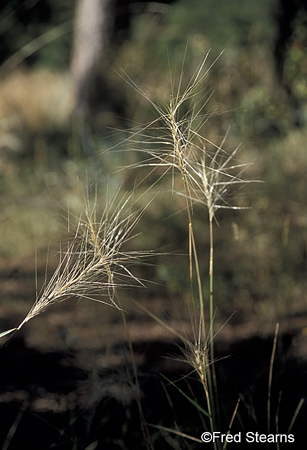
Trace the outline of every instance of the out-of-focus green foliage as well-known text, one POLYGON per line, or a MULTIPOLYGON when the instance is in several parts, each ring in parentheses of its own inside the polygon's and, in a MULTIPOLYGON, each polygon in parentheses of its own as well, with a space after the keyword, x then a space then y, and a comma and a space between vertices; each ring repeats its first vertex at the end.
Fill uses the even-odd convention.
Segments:
MULTIPOLYGON (((48 30, 51 30, 64 23, 73 20, 74 6, 74 0, 65 0, 61 1, 43 0, 24 1, 12 0, 3 0, 0 4, 0 63, 4 62, 15 53, 21 51, 24 46, 36 39, 40 39, 48 30)), ((67 34, 45 46, 43 40, 41 49, 26 59, 25 63, 37 63, 44 66, 53 67, 67 67, 70 60, 69 56, 71 48, 71 34, 67 34)))
POLYGON ((296 19, 294 25, 294 32, 288 44, 288 49, 285 61, 284 74, 285 79, 296 97, 302 101, 306 101, 307 93, 307 30, 306 26, 307 16, 307 12, 301 12, 296 19))
MULTIPOLYGON (((125 128, 146 124, 157 117, 146 100, 118 75, 122 70, 145 91, 149 98, 160 104, 169 102, 172 83, 181 80, 182 88, 188 83, 201 60, 210 48, 209 65, 224 48, 223 54, 208 73, 199 100, 204 102, 203 115, 211 116, 203 130, 209 140, 219 143, 230 129, 225 146, 231 148, 242 142, 243 149, 239 156, 245 162, 256 162, 246 176, 262 179, 264 183, 253 186, 240 200, 244 206, 252 206, 252 210, 219 212, 215 229, 216 247, 216 299, 220 307, 230 315, 234 308, 256 313, 298 311, 305 306, 307 254, 306 174, 307 170, 306 125, 295 126, 288 97, 276 74, 273 53, 276 25, 277 1, 181 0, 170 5, 160 14, 138 14, 132 19, 130 37, 113 48, 109 59, 102 61, 103 88, 108 90, 108 104, 101 102, 99 92, 91 123, 76 123, 71 120, 69 101, 71 82, 68 75, 61 73, 48 77, 43 71, 23 70, 0 82, 1 124, 0 191, 2 195, 1 202, 0 227, 5 240, 0 246, 0 257, 10 257, 22 247, 22 234, 28 220, 32 215, 34 232, 39 215, 38 211, 48 190, 66 205, 77 203, 78 189, 72 179, 87 165, 90 182, 97 176, 104 180, 114 180, 109 174, 125 164, 131 165, 139 156, 130 151, 119 153, 117 147, 109 152, 104 151, 124 140, 125 151, 130 149, 125 128), (108 125, 116 129, 107 136, 101 132, 108 125)), ((147 268, 144 277, 156 282, 148 287, 160 295, 166 283, 170 293, 176 296, 189 289, 188 279, 186 218, 182 201, 175 196, 170 200, 171 179, 165 179, 165 184, 159 185, 162 195, 157 196, 144 215, 142 238, 145 246, 178 252, 147 268)), ((70 19, 72 12, 72 1, 50 2, 38 2, 21 19, 19 2, 3 2, 0 9, 4 33, 0 38, 1 55, 6 58, 46 30, 70 19)), ((302 117, 306 116, 306 33, 300 17, 286 50, 284 76, 300 103, 302 117)), ((30 61, 60 69, 68 62, 71 35, 67 35, 41 49, 30 61)), ((195 208, 194 219, 204 265, 202 276, 207 277, 208 239, 206 213, 195 208)), ((133 189, 139 181, 147 175, 146 168, 117 171, 115 179, 125 190, 133 189)), ((156 179, 148 176, 144 185, 144 200, 151 200, 147 187, 156 179)), ((28 229, 26 240, 33 239, 28 229)), ((154 132, 159 135, 159 121, 154 132)))
POLYGON ((234 0, 230 1, 226 0, 193 0, 189 1, 185 0, 179 0, 174 7, 170 15, 170 29, 168 32, 170 42, 177 43, 181 45, 185 45, 188 39, 192 39, 199 35, 203 36, 206 40, 208 45, 214 52, 218 52, 226 48, 234 50, 244 49, 270 42, 274 34, 275 29, 272 16, 273 8, 276 4, 276 0, 261 0, 256 2, 252 0, 234 0))

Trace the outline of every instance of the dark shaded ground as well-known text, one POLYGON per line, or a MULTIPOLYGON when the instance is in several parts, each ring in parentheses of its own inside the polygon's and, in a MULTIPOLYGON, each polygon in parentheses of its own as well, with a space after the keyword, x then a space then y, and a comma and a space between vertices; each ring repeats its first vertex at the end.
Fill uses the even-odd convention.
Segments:
MULTIPOLYGON (((186 433, 199 439, 205 428, 198 410, 177 389, 183 390, 201 406, 205 407, 204 393, 189 366, 181 360, 180 344, 171 334, 145 315, 135 310, 127 313, 128 327, 138 374, 138 382, 135 381, 131 358, 119 312, 105 305, 71 301, 57 306, 31 321, 0 350, 0 444, 2 449, 89 449, 123 449, 140 450, 146 447, 138 403, 140 400, 146 423, 155 449, 210 448, 209 444, 193 442, 161 429, 161 426, 186 433), (176 387, 170 384, 166 379, 176 382, 176 387)), ((269 370, 272 351, 275 324, 253 321, 228 322, 216 336, 217 369, 219 384, 221 430, 226 431, 237 400, 242 398, 233 427, 233 432, 257 431, 267 433, 267 407, 269 370)), ((281 322, 273 374, 271 410, 272 414, 272 433, 275 429, 277 416, 279 433, 286 433, 299 401, 307 396, 307 348, 306 317, 284 318, 281 322)), ((0 272, 0 287, 3 298, 1 305, 1 331, 17 325, 31 305, 33 297, 33 276, 13 264, 4 266, 0 272)), ((305 436, 307 421, 307 408, 304 404, 291 431, 295 437, 295 444, 280 444, 279 448, 306 449, 305 436)), ((160 316, 167 300, 153 298, 142 300, 160 316)), ((170 316, 171 326, 188 332, 188 322, 176 320, 170 316)), ((233 448, 259 448, 262 444, 231 444, 233 448)), ((277 448, 275 443, 269 448, 277 448)))

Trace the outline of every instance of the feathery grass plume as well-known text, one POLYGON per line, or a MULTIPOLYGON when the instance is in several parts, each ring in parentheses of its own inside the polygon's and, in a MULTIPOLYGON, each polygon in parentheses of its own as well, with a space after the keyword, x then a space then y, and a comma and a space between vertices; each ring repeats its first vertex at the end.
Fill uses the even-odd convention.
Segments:
POLYGON ((243 179, 242 174, 249 164, 242 164, 235 161, 239 147, 229 153, 224 149, 227 133, 220 144, 215 143, 204 134, 204 127, 211 115, 204 112, 208 99, 200 103, 199 94, 204 92, 204 83, 209 71, 216 60, 207 68, 208 53, 198 67, 185 89, 182 89, 183 81, 183 69, 176 89, 172 82, 169 103, 165 106, 158 104, 132 80, 126 76, 130 85, 139 93, 148 100, 158 114, 157 119, 143 128, 131 133, 132 142, 139 140, 142 144, 137 150, 144 152, 149 156, 139 165, 152 167, 152 171, 164 169, 162 176, 171 170, 172 176, 172 188, 174 192, 184 196, 188 219, 189 241, 190 278, 192 282, 194 268, 195 268, 200 308, 199 320, 195 334, 195 342, 186 343, 187 347, 186 356, 188 361, 196 371, 205 389, 212 431, 218 428, 218 396, 214 360, 214 321, 213 278, 214 254, 213 223, 216 218, 216 211, 223 208, 232 209, 241 209, 241 207, 232 205, 229 198, 232 191, 254 181, 243 179), (209 336, 206 332, 206 323, 202 282, 192 218, 193 214, 193 207, 197 204, 205 206, 208 212, 210 242, 209 265, 209 336), (161 132, 160 138, 151 138, 149 131, 151 127, 161 132), (182 189, 178 192, 175 181, 176 172, 181 177, 182 189))
POLYGON ((192 102, 203 88, 202 84, 213 64, 206 70, 205 66, 209 54, 207 54, 192 77, 186 89, 181 94, 182 77, 179 81, 176 93, 173 83, 171 87, 172 92, 168 106, 160 106, 156 103, 132 80, 125 74, 126 79, 133 88, 150 102, 158 114, 157 119, 153 122, 140 130, 131 133, 130 142, 135 142, 138 138, 144 145, 151 144, 150 148, 140 149, 150 157, 137 166, 145 165, 153 167, 153 172, 158 168, 164 168, 166 174, 170 169, 172 173, 172 187, 174 191, 176 172, 180 173, 183 187, 183 194, 186 200, 186 207, 188 216, 189 234, 190 276, 192 280, 192 258, 194 262, 198 285, 198 292, 201 311, 200 318, 200 327, 205 336, 204 304, 196 246, 192 222, 192 205, 191 201, 194 181, 192 176, 193 170, 193 164, 197 160, 196 147, 193 140, 208 117, 201 115, 204 105, 198 106, 197 101, 191 108, 187 107, 187 112, 182 113, 186 102, 192 102), (159 138, 153 138, 147 135, 147 130, 155 127, 164 134, 159 138))
POLYGON ((120 308, 116 300, 115 290, 119 287, 126 287, 134 284, 143 285, 142 281, 131 273, 129 268, 131 264, 138 262, 140 257, 149 255, 141 252, 133 251, 125 252, 122 248, 124 243, 133 238, 131 234, 142 215, 144 211, 132 211, 132 195, 125 200, 119 201, 117 207, 111 212, 116 196, 114 196, 107 205, 100 220, 96 220, 97 196, 91 208, 89 199, 86 200, 84 217, 79 219, 73 239, 68 245, 66 251, 61 251, 59 264, 48 283, 46 282, 31 309, 25 318, 16 329, 18 330, 28 321, 43 312, 52 305, 73 297, 86 298, 120 308), (108 298, 105 300, 99 297, 104 295, 108 298))
POLYGON ((182 94, 181 91, 183 81, 180 77, 177 88, 177 92, 175 92, 175 87, 171 79, 171 93, 169 104, 165 105, 160 105, 151 99, 151 95, 141 88, 124 72, 123 79, 151 104, 157 113, 157 118, 148 124, 135 129, 130 130, 130 134, 127 140, 132 146, 135 145, 135 149, 142 152, 148 156, 142 163, 132 164, 131 167, 151 166, 154 170, 158 168, 164 168, 165 172, 172 171, 173 188, 175 172, 177 170, 185 177, 184 183, 189 191, 189 163, 195 159, 193 152, 193 146, 191 146, 192 130, 197 131, 207 121, 211 114, 201 116, 201 113, 211 95, 208 95, 208 99, 197 108, 198 104, 197 100, 191 109, 184 104, 192 103, 196 96, 200 94, 203 90, 202 84, 213 64, 208 69, 204 70, 207 59, 209 54, 207 54, 182 94), (187 111, 182 113, 182 108, 187 111))
MULTIPOLYGON (((117 288, 124 285, 118 283, 117 280, 131 279, 143 286, 142 280, 134 276, 128 268, 129 264, 139 263, 140 259, 147 258, 151 253, 147 251, 129 251, 123 252, 121 249, 123 243, 132 239, 131 233, 140 219, 148 204, 142 210, 132 211, 133 201, 133 194, 118 204, 112 214, 111 212, 113 203, 118 200, 116 195, 110 198, 108 203, 104 210, 101 220, 97 222, 97 189, 92 204, 91 204, 88 193, 85 197, 85 218, 84 225, 93 253, 99 257, 104 263, 108 280, 108 295, 111 302, 120 309, 125 331, 133 368, 132 374, 127 366, 127 373, 131 386, 136 386, 136 393, 140 392, 136 365, 131 341, 124 312, 121 308, 120 299, 118 295, 117 288), (114 283, 114 276, 117 282, 114 283)), ((140 416, 141 424, 144 436, 147 440, 148 448, 153 449, 152 440, 144 417, 143 410, 139 395, 136 395, 136 400, 140 416)))
MULTIPOLYGON (((214 243, 213 222, 217 222, 216 213, 219 209, 230 209, 237 210, 246 208, 231 203, 230 198, 236 190, 240 189, 247 184, 258 182, 258 180, 249 180, 241 177, 250 164, 237 162, 235 158, 240 146, 236 147, 230 154, 223 149, 228 134, 226 134, 221 144, 217 145, 212 143, 210 151, 206 149, 206 139, 196 132, 195 134, 198 140, 198 159, 190 164, 190 177, 193 181, 192 186, 192 196, 191 200, 193 204, 199 204, 203 206, 207 209, 209 225, 209 311, 210 337, 210 357, 214 360, 214 287, 214 243)), ((215 366, 211 365, 214 378, 215 378, 215 366)))

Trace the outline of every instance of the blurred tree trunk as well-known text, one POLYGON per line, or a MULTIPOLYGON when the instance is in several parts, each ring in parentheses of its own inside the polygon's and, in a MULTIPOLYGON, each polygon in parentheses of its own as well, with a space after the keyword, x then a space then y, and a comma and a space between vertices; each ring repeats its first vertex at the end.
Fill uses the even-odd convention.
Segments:
POLYGON ((71 67, 75 91, 75 111, 82 115, 86 115, 89 110, 89 106, 90 100, 94 93, 95 87, 95 77, 99 63, 105 56, 109 43, 114 21, 113 0, 76 0, 76 8, 74 30, 74 37, 71 67))

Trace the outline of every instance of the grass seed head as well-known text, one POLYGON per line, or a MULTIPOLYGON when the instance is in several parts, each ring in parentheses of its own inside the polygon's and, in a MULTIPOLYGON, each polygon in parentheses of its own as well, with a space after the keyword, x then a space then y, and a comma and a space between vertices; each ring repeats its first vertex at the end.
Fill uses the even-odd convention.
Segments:
POLYGON ((66 250, 61 252, 60 261, 49 282, 46 281, 33 306, 18 328, 19 329, 28 321, 43 312, 52 305, 73 297, 90 299, 119 308, 116 296, 116 289, 134 284, 143 285, 142 281, 132 274, 129 266, 138 262, 140 258, 148 256, 148 252, 124 251, 123 246, 126 242, 133 238, 132 233, 144 211, 132 211, 133 202, 131 196, 123 201, 119 201, 117 206, 112 212, 112 207, 115 202, 116 196, 107 205, 100 220, 96 220, 97 210, 97 197, 91 207, 88 198, 86 203, 84 217, 79 219, 73 239, 68 245, 66 250), (105 296, 106 300, 102 300, 101 296, 105 296))

